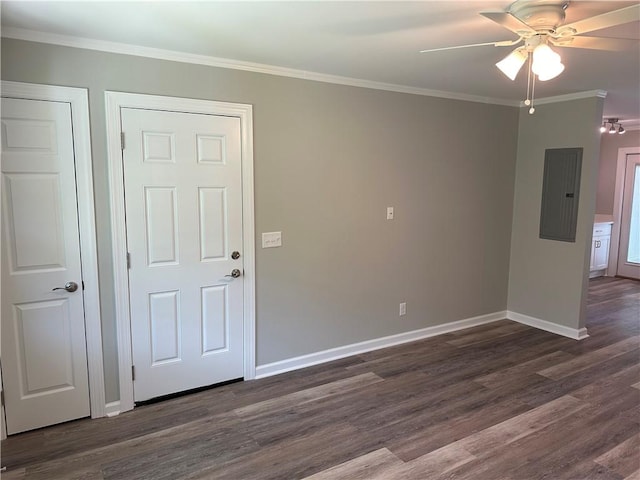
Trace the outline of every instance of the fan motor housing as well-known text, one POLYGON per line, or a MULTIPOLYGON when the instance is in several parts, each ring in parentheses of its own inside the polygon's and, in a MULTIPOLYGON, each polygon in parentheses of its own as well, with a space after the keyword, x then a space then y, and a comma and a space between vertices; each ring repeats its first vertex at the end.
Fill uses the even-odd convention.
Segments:
POLYGON ((509 8, 509 12, 517 18, 528 25, 533 29, 537 31, 554 32, 556 28, 564 23, 565 17, 565 11, 568 6, 568 1, 548 0, 536 0, 532 1, 520 0, 512 4, 509 8))

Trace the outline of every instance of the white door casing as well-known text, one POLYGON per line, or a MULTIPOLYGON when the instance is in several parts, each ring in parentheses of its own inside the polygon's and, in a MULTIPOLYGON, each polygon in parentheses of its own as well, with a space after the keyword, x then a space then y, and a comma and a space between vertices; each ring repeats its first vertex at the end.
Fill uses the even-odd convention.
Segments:
POLYGON ((8 82, 2 82, 3 221, 2 262, 2 327, 3 369, 8 433, 14 433, 88 415, 103 416, 105 409, 95 240, 87 94, 86 90, 8 82), (79 283, 78 291, 51 290, 64 285, 68 281, 79 283))
POLYGON ((255 266, 253 182, 252 107, 248 105, 212 101, 112 92, 105 92, 107 127, 112 225, 112 234, 118 347, 120 398, 120 411, 131 410, 134 405, 134 391, 131 375, 132 357, 131 320, 129 308, 131 300, 128 287, 128 282, 125 204, 121 142, 121 109, 142 109, 224 116, 238 119, 240 123, 240 142, 242 189, 242 243, 241 248, 243 272, 242 282, 243 340, 243 377, 247 380, 255 377, 255 266))
POLYGON ((640 279, 640 262, 638 258, 637 245, 640 240, 638 237, 640 218, 640 202, 637 200, 640 199, 640 154, 626 154, 622 208, 620 226, 620 235, 618 257, 617 274, 623 276, 631 278, 640 279), (629 255, 631 250, 633 250, 633 255, 629 255), (634 245, 633 249, 631 246, 632 242, 634 245), (631 260, 629 256, 635 257, 631 260))
POLYGON ((240 118, 232 117, 142 109, 121 108, 121 122, 125 148, 123 153, 127 240, 129 259, 129 287, 133 362, 135 367, 134 400, 140 401, 243 377, 243 278, 226 277, 235 269, 242 273, 242 212, 240 118), (238 251, 239 258, 231 258, 232 251, 238 251))
POLYGON ((618 263, 620 240, 621 233, 622 211, 626 165, 628 155, 640 154, 640 147, 625 147, 618 149, 616 168, 616 176, 614 192, 613 219, 609 257, 609 263, 607 271, 607 275, 614 276, 618 274, 618 263))

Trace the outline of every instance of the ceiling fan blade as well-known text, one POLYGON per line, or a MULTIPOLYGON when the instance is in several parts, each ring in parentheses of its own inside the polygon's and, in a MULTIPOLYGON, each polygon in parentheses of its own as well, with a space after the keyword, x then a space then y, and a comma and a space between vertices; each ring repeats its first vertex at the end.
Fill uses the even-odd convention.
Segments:
POLYGON ((573 23, 561 26, 557 30, 557 34, 562 35, 565 31, 569 34, 581 34, 602 29, 640 20, 640 3, 638 3, 627 7, 584 19, 573 23))
POLYGON ((520 42, 523 38, 520 38, 514 41, 509 40, 503 41, 489 42, 463 45, 444 47, 429 49, 422 50, 418 53, 428 53, 433 52, 467 48, 483 46, 511 46, 516 44, 520 42))
POLYGON ((525 36, 529 36, 536 33, 536 31, 520 20, 511 14, 506 12, 480 12, 480 14, 486 18, 495 22, 522 37, 525 36))
POLYGON ((584 36, 555 39, 550 39, 552 44, 559 47, 564 47, 590 49, 612 51, 619 51, 630 50, 638 46, 639 44, 638 40, 632 39, 624 39, 584 36))

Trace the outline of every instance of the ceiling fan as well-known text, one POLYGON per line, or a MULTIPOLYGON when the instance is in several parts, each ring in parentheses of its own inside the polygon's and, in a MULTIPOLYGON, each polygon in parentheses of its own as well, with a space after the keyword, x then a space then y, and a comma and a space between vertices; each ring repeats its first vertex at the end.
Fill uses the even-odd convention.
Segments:
POLYGON ((640 20, 640 3, 587 18, 565 25, 565 10, 569 7, 570 1, 554 0, 518 0, 505 11, 497 12, 480 12, 481 15, 495 22, 518 35, 518 39, 446 47, 423 50, 420 53, 493 45, 499 47, 520 45, 496 65, 509 79, 514 80, 525 62, 529 59, 527 97, 524 103, 530 107, 529 113, 534 113, 533 100, 536 76, 539 81, 549 80, 558 76, 564 69, 560 55, 553 51, 550 46, 614 51, 634 48, 639 44, 638 40, 587 36, 583 34, 594 31, 640 20))

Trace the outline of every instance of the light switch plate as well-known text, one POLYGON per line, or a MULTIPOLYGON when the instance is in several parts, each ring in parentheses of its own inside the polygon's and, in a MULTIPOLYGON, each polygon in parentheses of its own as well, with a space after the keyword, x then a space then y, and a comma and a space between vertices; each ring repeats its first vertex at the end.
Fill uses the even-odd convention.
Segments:
POLYGON ((266 232, 262 234, 262 248, 271 248, 278 247, 282 246, 282 232, 266 232))
POLYGON ((393 220, 394 216, 394 207, 387 207, 387 214, 386 219, 389 220, 393 220))

